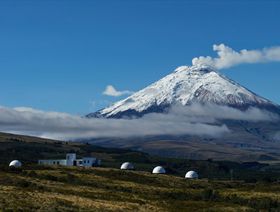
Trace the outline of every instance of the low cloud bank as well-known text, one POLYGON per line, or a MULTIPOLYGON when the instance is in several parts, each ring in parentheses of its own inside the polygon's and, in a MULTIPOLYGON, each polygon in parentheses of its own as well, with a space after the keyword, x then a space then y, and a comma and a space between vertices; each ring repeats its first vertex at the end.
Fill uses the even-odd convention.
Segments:
POLYGON ((258 50, 250 50, 244 49, 238 52, 229 47, 224 44, 215 45, 217 44, 213 45, 213 51, 217 52, 218 56, 219 57, 213 58, 209 56, 203 56, 197 57, 192 60, 193 65, 208 65, 213 67, 217 69, 224 69, 239 65, 240 64, 251 64, 255 63, 276 62, 280 62, 280 46, 271 47, 269 48, 265 48, 258 50))
POLYGON ((71 139, 84 139, 91 138, 114 137, 127 138, 125 137, 160 135, 186 135, 184 134, 199 136, 218 137, 230 132, 226 125, 217 124, 217 119, 227 119, 255 121, 275 121, 275 115, 268 112, 253 108, 243 112, 237 110, 232 108, 210 105, 206 106, 198 105, 194 105, 187 107, 175 106, 166 114, 150 114, 138 119, 105 119, 95 118, 89 119, 63 113, 51 112, 46 112, 29 108, 12 108, 0 107, 0 131, 14 133, 31 135, 50 138, 66 140, 71 139))

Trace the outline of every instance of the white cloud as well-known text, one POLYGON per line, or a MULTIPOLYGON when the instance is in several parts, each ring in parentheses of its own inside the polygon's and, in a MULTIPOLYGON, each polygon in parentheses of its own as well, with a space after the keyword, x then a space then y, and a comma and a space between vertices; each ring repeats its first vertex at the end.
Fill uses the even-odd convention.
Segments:
POLYGON ((221 106, 193 105, 189 107, 175 106, 166 114, 155 114, 157 113, 148 114, 141 118, 137 119, 111 119, 93 118, 89 119, 64 113, 52 112, 46 112, 29 108, 12 108, 0 107, 0 131, 14 133, 38 136, 65 140, 70 139, 84 139, 91 138, 114 137, 124 138, 128 137, 143 136, 172 135, 189 135, 213 137, 218 137, 230 132, 226 125, 220 123, 216 120, 223 119, 245 120, 254 121, 274 121, 276 120, 271 113, 254 108, 248 110, 243 112, 235 109, 221 106))
POLYGON ((188 134, 192 135, 217 137, 229 131, 225 125, 211 125, 203 123, 190 123, 189 120, 180 118, 176 113, 171 115, 167 114, 163 115, 159 114, 151 114, 140 119, 109 119, 95 118, 89 119, 63 113, 51 112, 46 112, 29 108, 16 108, 12 109, 4 107, 0 107, 0 131, 38 136, 51 138, 64 139, 78 139, 89 138, 112 137, 118 137, 122 138, 127 137, 157 135, 177 135, 188 134))
POLYGON ((133 93, 132 91, 126 90, 122 91, 118 91, 114 86, 110 85, 108 85, 103 92, 103 95, 118 97, 118 96, 129 95, 133 93))
POLYGON ((213 50, 218 53, 218 57, 214 58, 213 58, 209 56, 204 57, 204 56, 193 58, 192 63, 194 65, 208 65, 213 67, 217 69, 223 69, 232 67, 240 64, 251 63, 263 63, 267 62, 280 61, 280 46, 270 47, 271 48, 266 48, 259 50, 248 50, 244 49, 238 52, 224 44, 215 45, 217 44, 213 45, 213 50))

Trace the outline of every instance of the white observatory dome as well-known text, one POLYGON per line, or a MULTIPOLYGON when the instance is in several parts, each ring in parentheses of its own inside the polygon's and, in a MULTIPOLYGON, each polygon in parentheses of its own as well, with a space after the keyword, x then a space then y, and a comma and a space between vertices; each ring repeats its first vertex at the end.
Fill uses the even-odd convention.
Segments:
POLYGON ((134 168, 133 164, 129 162, 126 162, 122 164, 120 169, 123 170, 133 170, 134 168))
POLYGON ((190 179, 197 179, 198 178, 198 174, 194 171, 188 171, 185 176, 185 178, 190 179))
POLYGON ((161 166, 158 166, 154 168, 152 172, 154 174, 165 174, 166 173, 165 169, 161 166))
POLYGON ((14 161, 10 162, 9 167, 13 167, 18 168, 22 166, 22 163, 21 162, 17 160, 12 160, 14 161))

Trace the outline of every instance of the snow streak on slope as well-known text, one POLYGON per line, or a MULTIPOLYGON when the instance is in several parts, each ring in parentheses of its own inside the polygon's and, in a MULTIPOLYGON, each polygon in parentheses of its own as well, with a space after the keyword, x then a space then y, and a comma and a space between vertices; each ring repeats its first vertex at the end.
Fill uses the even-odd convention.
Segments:
POLYGON ((109 107, 97 112, 98 113, 89 114, 88 117, 92 117, 96 116, 103 117, 121 117, 124 115, 133 115, 140 116, 149 112, 163 112, 163 110, 177 104, 184 105, 188 105, 192 103, 211 104, 225 105, 241 109, 246 109, 251 106, 264 108, 269 107, 278 107, 270 101, 259 96, 217 72, 212 67, 200 65, 198 66, 182 66, 178 68, 173 72, 160 80, 134 94, 127 98, 116 103, 109 107))

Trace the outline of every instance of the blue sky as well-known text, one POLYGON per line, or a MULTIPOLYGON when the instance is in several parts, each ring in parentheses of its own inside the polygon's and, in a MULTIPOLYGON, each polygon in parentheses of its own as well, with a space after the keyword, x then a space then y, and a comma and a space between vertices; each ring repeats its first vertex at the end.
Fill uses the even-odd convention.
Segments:
MULTIPOLYGON (((107 85, 112 84, 119 90, 130 90, 137 91, 164 76, 180 65, 190 65, 193 57, 210 55, 215 56, 211 45, 223 43, 236 50, 245 49, 260 49, 267 47, 280 45, 280 1, 259 1, 261 0, 229 1, 216 0, 212 1, 162 0, 153 0, 131 1, 127 0, 97 1, 38 1, 0 1, 0 8, 0 105, 11 107, 26 106, 44 110, 60 111, 75 114, 86 114, 117 100, 122 97, 108 97, 101 94, 107 85)), ((242 65, 221 71, 226 75, 255 92, 279 104, 280 100, 280 63, 273 63, 242 65)))

